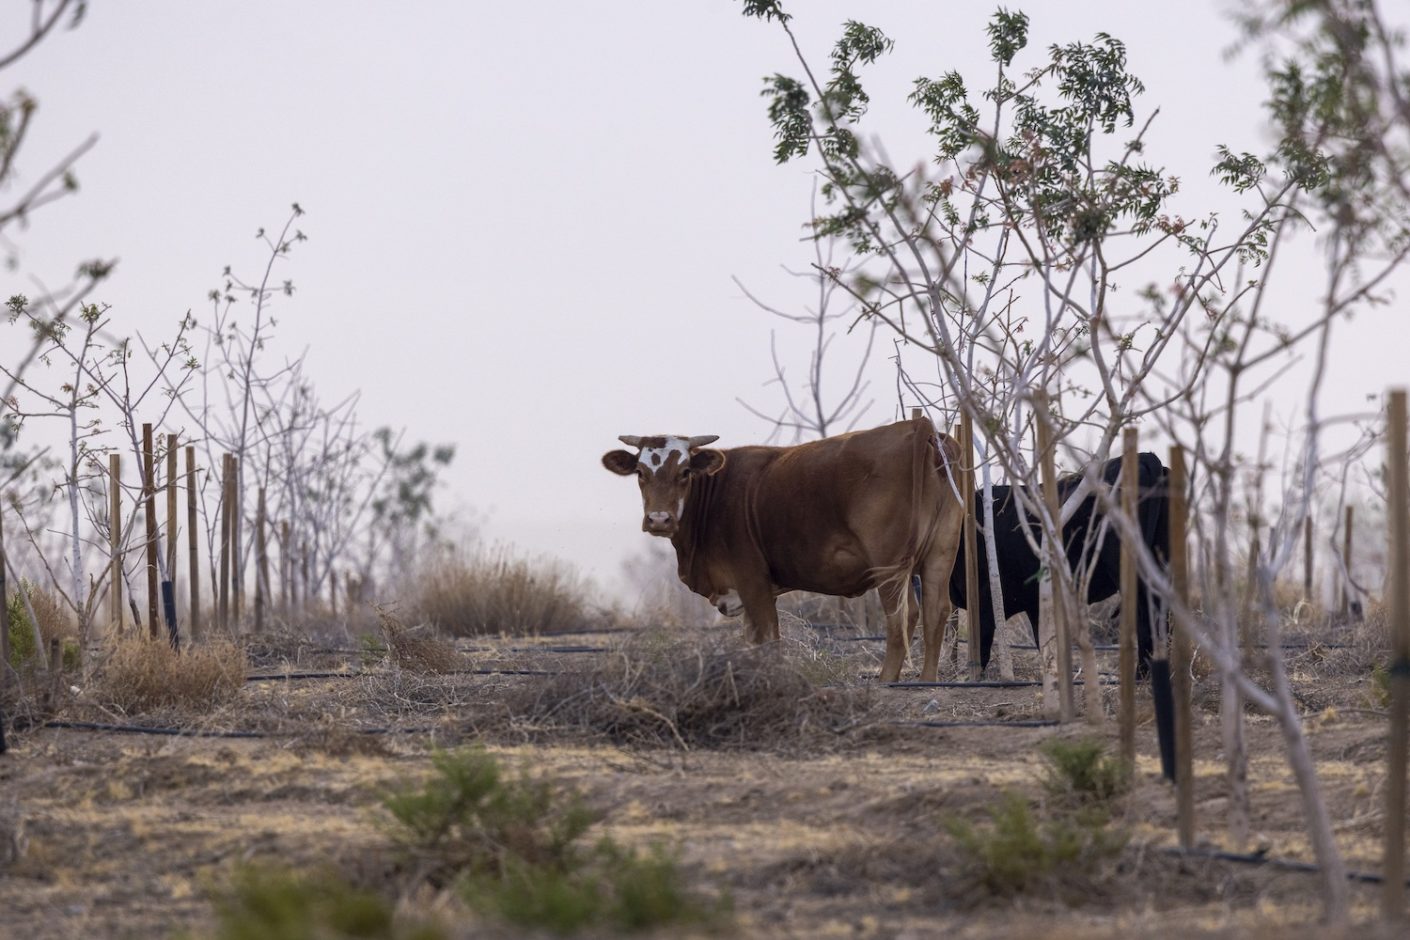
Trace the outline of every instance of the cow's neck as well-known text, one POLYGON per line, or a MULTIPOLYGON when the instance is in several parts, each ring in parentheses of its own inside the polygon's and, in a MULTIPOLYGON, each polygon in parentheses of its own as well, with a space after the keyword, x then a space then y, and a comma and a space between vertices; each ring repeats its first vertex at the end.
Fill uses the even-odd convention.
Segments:
POLYGON ((699 551, 707 535, 708 521, 717 488, 715 475, 698 475, 692 475, 679 522, 671 540, 677 552, 678 560, 678 573, 683 582, 694 590, 698 588, 710 589, 710 585, 702 583, 704 572, 698 571, 696 564, 701 555, 699 551))

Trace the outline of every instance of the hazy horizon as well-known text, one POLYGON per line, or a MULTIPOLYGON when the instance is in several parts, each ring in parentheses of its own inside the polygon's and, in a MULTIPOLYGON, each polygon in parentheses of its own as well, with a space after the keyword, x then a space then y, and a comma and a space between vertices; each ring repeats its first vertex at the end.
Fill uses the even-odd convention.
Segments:
MULTIPOLYGON (((765 440, 771 429, 735 399, 769 410, 782 402, 771 386, 770 330, 797 377, 809 338, 757 308, 731 279, 778 307, 802 308, 812 291, 782 270, 806 268, 812 249, 802 236, 814 180, 807 161, 775 166, 761 77, 799 70, 778 29, 741 16, 739 3, 360 5, 317 3, 188 4, 167 0, 133 7, 93 4, 79 29, 50 37, 12 75, 41 102, 37 122, 22 153, 22 187, 93 131, 101 140, 78 164, 79 194, 36 212, 15 238, 21 266, 8 274, 6 296, 64 282, 80 260, 117 257, 118 267, 96 296, 111 305, 115 324, 160 339, 189 310, 200 316, 225 264, 249 272, 260 262, 255 229, 277 227, 297 200, 308 239, 281 268, 298 291, 278 301, 278 348, 292 356, 307 348, 310 375, 329 401, 360 391, 363 423, 406 428, 407 440, 457 445, 439 505, 476 523, 483 540, 563 559, 618 593, 622 560, 647 549, 636 488, 598 464, 620 433, 720 434, 720 447, 765 440)), ((1146 82, 1140 116, 1161 109, 1147 141, 1150 157, 1183 179, 1180 201, 1193 214, 1223 202, 1209 173, 1217 144, 1259 152, 1268 144, 1259 106, 1266 94, 1253 56, 1225 56, 1237 33, 1215 2, 1156 17, 1141 4, 1022 3, 1033 24, 1027 62, 1037 62, 1046 46, 1108 32, 1127 43, 1130 68, 1146 82)), ((928 160, 923 116, 904 102, 914 76, 959 68, 979 87, 989 75, 984 27, 993 7, 827 2, 791 5, 808 55, 822 60, 847 16, 882 27, 898 45, 866 78, 874 101, 867 124, 899 166, 928 160)), ((1393 344, 1379 342, 1393 305, 1341 327, 1324 410, 1354 412, 1406 375, 1393 344)), ((880 337, 868 373, 876 402, 860 425, 882 424, 897 415, 887 340, 880 337)), ((1312 238, 1303 238, 1307 257, 1280 296, 1291 307, 1319 284, 1312 238)), ((1279 421, 1296 419, 1300 398, 1270 393, 1279 421)), ((840 336, 835 355, 852 362, 857 339, 840 336)))

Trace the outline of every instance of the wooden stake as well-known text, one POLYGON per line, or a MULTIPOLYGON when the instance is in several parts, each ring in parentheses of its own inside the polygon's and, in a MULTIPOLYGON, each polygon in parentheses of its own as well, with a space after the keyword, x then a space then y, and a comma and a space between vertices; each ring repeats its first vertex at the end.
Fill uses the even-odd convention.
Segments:
POLYGON ((266 551, 266 510, 265 491, 262 487, 258 491, 257 498, 255 538, 256 540, 256 576, 254 605, 255 615, 254 629, 257 634, 263 632, 264 626, 265 609, 267 601, 268 567, 266 551))
POLYGON ((231 519, 230 493, 231 487, 231 455, 225 454, 222 459, 219 559, 219 579, 217 587, 217 627, 223 633, 228 635, 230 630, 229 603, 230 557, 229 551, 231 519))
MULTIPOLYGON (((1138 582, 1135 549, 1128 539, 1123 539, 1120 560, 1120 569, 1119 722, 1122 760, 1134 765, 1135 755, 1135 709, 1136 631, 1138 582)), ((1137 428, 1127 427, 1123 432, 1123 454, 1120 495, 1123 514, 1130 520, 1137 520, 1138 475, 1137 428)))
POLYGON ((1304 599, 1311 603, 1313 587, 1313 569, 1314 553, 1313 520, 1310 510, 1304 524, 1304 568, 1303 577, 1304 599))
MULTIPOLYGON (((4 538, 4 528, 5 504, 3 498, 0 498, 0 689, 7 687, 9 683, 11 654, 9 628, 7 582, 7 561, 4 538)), ((3 744, 3 726, 4 718, 0 715, 0 744, 3 744)))
MULTIPOLYGON (((1193 717, 1191 695, 1191 669, 1192 649, 1188 626, 1177 608, 1175 616, 1172 650, 1172 681, 1175 710, 1177 815, 1178 836, 1182 848, 1193 848, 1195 838, 1193 756, 1193 717)), ((1170 450, 1169 495, 1169 570, 1177 604, 1188 607, 1189 602, 1187 535, 1186 470, 1184 448, 1175 444, 1170 450)))
POLYGON ((193 641, 199 640, 202 632, 199 584, 201 580, 198 555, 197 518, 197 487, 194 446, 188 445, 185 449, 186 475, 187 479, 188 576, 190 600, 189 623, 190 636, 193 641))
POLYGON ((1387 921, 1401 921, 1405 915, 1407 748, 1410 743, 1410 471, 1407 467, 1407 403, 1405 389, 1396 389, 1390 393, 1387 436, 1390 585, 1390 625, 1392 652, 1390 671, 1391 699, 1388 748, 1389 760, 1386 795, 1382 914, 1387 921))
POLYGON ((167 522, 167 577, 175 586, 176 580, 178 534, 179 528, 177 494, 178 466, 178 439, 176 434, 167 434, 166 470, 167 522))
POLYGON ((289 521, 280 521, 280 565, 283 607, 286 617, 292 609, 292 575, 289 521))
POLYGON ((230 494, 231 516, 230 545, 231 604, 233 621, 238 625, 243 614, 243 599, 244 577, 242 550, 242 510, 241 461, 239 455, 231 455, 231 473, 230 494))
MULTIPOLYGON (((967 604, 967 634, 968 662, 970 681, 978 681, 982 676, 981 655, 981 625, 982 619, 978 569, 977 529, 974 504, 976 486, 975 459, 972 418, 968 413, 962 413, 960 446, 962 470, 960 477, 962 484, 960 488, 964 506, 963 536, 965 553, 965 577, 967 604)), ((1002 625, 995 624, 996 639, 1002 625)))
POLYGON ((121 493, 121 456, 117 453, 111 453, 109 457, 110 491, 109 511, 110 519, 110 618, 113 629, 120 634, 123 629, 123 579, 121 493))
POLYGON ((1352 555, 1353 543, 1353 507, 1349 505, 1345 507, 1345 523, 1343 557, 1343 573, 1341 597, 1341 615, 1343 622, 1349 621, 1350 615, 1352 555))
POLYGON ((156 490, 153 442, 153 429, 151 423, 143 423, 143 489, 146 514, 146 546, 149 637, 155 640, 159 634, 159 594, 158 557, 159 545, 155 494, 156 490))
MULTIPOLYGON (((1066 569, 1065 541, 1059 533, 1056 546, 1049 546, 1052 556, 1043 560, 1050 566, 1051 603, 1045 608, 1040 608, 1040 618, 1044 613, 1051 618, 1050 632, 1056 647, 1056 671, 1059 717, 1062 722, 1071 722, 1075 715, 1073 696, 1071 643, 1066 614, 1068 607, 1064 581, 1058 571, 1066 569)), ((1040 392, 1034 396, 1042 495, 1048 512, 1061 534, 1060 501, 1058 491, 1050 406, 1046 394, 1040 392)))

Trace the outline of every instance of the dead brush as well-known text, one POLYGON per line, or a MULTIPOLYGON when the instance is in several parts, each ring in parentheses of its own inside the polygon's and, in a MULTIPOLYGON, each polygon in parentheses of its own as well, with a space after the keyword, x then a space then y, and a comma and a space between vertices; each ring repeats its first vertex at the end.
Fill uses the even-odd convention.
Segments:
POLYGON ((429 625, 408 626, 388 609, 379 606, 375 608, 386 643, 388 659, 399 669, 418 674, 443 674, 456 671, 464 667, 462 657, 450 642, 436 634, 429 625))
POLYGON ((587 588, 577 574, 560 562, 551 559, 519 557, 503 548, 473 555, 452 554, 432 563, 422 575, 417 610, 419 616, 452 636, 550 634, 575 629, 598 618, 590 609, 587 588))
POLYGON ((129 636, 116 641, 99 670, 89 694, 97 704, 128 715, 168 708, 193 712, 205 712, 231 700, 244 684, 247 666, 244 650, 234 643, 221 639, 186 647, 179 654, 163 640, 149 640, 140 636, 129 636))
POLYGON ((654 630, 625 642, 588 671, 561 674, 538 688, 525 687, 511 704, 512 711, 532 722, 582 731, 622 744, 690 750, 696 748, 757 748, 783 746, 829 737, 859 725, 874 702, 867 687, 820 684, 819 680, 837 675, 814 657, 781 644, 753 647, 731 637, 673 636, 654 630))

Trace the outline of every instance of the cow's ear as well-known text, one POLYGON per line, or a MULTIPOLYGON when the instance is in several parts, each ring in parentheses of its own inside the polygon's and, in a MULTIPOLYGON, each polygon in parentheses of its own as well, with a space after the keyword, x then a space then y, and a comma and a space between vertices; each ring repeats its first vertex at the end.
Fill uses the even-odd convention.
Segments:
POLYGON ((711 475, 717 472, 725 466, 726 458, 722 451, 710 449, 700 449, 691 454, 689 467, 692 471, 706 475, 711 475))
POLYGON ((602 464, 610 471, 618 475, 629 476, 635 474, 638 463, 637 455, 625 450, 612 450, 602 456, 602 464))

